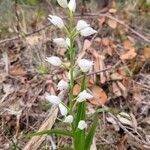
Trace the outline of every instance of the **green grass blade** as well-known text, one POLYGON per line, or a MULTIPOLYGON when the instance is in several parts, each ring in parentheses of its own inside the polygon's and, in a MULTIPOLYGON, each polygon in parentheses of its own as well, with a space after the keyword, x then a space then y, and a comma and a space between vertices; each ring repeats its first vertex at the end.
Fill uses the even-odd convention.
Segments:
POLYGON ((94 121, 86 137, 85 143, 85 147, 84 150, 90 150, 91 145, 96 131, 96 128, 98 124, 98 115, 97 113, 94 119, 94 121))
MULTIPOLYGON (((78 110, 76 115, 75 128, 76 132, 75 130, 74 142, 75 150, 82 150, 84 149, 85 141, 85 129, 83 130, 78 130, 77 127, 80 120, 85 120, 86 114, 85 116, 86 104, 85 102, 80 102, 82 103, 78 103, 77 110, 78 110)), ((81 91, 85 90, 86 88, 86 74, 84 74, 82 81, 81 87, 81 91)))

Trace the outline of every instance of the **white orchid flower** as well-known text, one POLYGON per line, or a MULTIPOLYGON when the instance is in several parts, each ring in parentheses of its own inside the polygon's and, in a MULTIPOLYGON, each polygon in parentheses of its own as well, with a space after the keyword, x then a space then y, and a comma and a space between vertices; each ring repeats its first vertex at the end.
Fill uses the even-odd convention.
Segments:
POLYGON ((68 90, 69 89, 69 85, 66 81, 63 80, 59 81, 59 82, 57 86, 58 90, 68 90))
POLYGON ((67 0, 57 0, 58 4, 63 8, 67 8, 68 6, 67 0))
POLYGON ((82 72, 87 72, 91 70, 93 65, 93 62, 89 60, 85 59, 81 59, 78 64, 82 72))
POLYGON ((59 108, 61 115, 66 116, 68 112, 68 110, 61 102, 59 105, 59 108))
POLYGON ((79 32, 84 29, 91 26, 88 24, 87 23, 87 22, 83 20, 79 20, 77 23, 76 28, 77 31, 79 32))
POLYGON ((48 57, 47 56, 46 61, 55 66, 61 66, 62 62, 60 58, 56 56, 50 56, 52 57, 48 57))
POLYGON ((81 36, 82 36, 86 37, 94 34, 98 32, 91 27, 87 27, 87 28, 81 30, 80 32, 81 36))
POLYGON ((48 93, 45 97, 49 102, 53 104, 58 105, 61 103, 61 99, 57 96, 53 95, 48 95, 48 93))
POLYGON ((69 116, 66 116, 63 122, 68 123, 72 123, 73 121, 73 116, 71 115, 67 115, 69 116))
POLYGON ((94 97, 90 94, 86 92, 88 91, 85 90, 81 92, 80 92, 77 98, 78 103, 79 102, 82 102, 86 100, 86 99, 90 99, 94 97))
POLYGON ((84 120, 80 120, 78 124, 78 128, 81 130, 85 129, 86 127, 87 129, 87 125, 85 121, 84 120))
POLYGON ((64 23, 62 19, 60 17, 52 15, 49 15, 48 20, 49 18, 50 22, 56 26, 61 29, 62 28, 64 27, 64 23))
POLYGON ((76 1, 74 0, 70 0, 69 4, 68 2, 68 7, 70 11, 75 12, 76 6, 76 1))
POLYGON ((68 46, 68 44, 67 44, 65 39, 63 38, 56 38, 52 40, 54 41, 53 42, 59 47, 63 47, 67 48, 68 46))

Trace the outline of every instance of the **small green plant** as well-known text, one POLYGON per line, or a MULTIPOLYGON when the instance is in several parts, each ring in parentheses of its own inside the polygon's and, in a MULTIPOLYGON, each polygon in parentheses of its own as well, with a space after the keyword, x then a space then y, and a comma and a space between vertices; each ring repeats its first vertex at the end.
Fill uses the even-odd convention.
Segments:
POLYGON ((39 75, 44 75, 48 73, 48 71, 46 67, 42 65, 38 67, 37 70, 36 70, 39 75))
MULTIPOLYGON (((66 39, 62 38, 57 38, 53 39, 53 42, 57 44, 59 47, 63 47, 67 48, 69 55, 70 66, 68 68, 62 61, 59 57, 55 56, 48 57, 47 56, 46 61, 53 65, 57 67, 63 67, 68 70, 68 81, 64 81, 63 79, 59 82, 57 86, 58 90, 63 91, 63 90, 68 91, 69 101, 69 106, 67 106, 59 96, 46 94, 46 99, 51 103, 58 106, 59 109, 61 114, 65 118, 61 121, 70 127, 71 128, 69 130, 59 129, 53 129, 45 131, 33 133, 32 136, 34 136, 46 134, 56 134, 61 135, 68 136, 72 139, 73 143, 71 148, 68 149, 79 150, 90 150, 90 149, 96 129, 98 122, 98 116, 96 112, 95 115, 93 119, 93 123, 88 128, 87 121, 88 119, 86 113, 86 100, 94 97, 90 94, 92 93, 87 92, 86 85, 86 81, 88 72, 92 69, 93 65, 92 61, 86 59, 82 59, 77 62, 76 62, 74 42, 75 38, 80 35, 85 37, 90 36, 98 32, 92 28, 88 23, 83 20, 78 21, 76 27, 74 24, 74 17, 76 6, 76 0, 70 0, 69 4, 66 0, 57 0, 58 4, 63 8, 66 10, 69 20, 69 24, 66 25, 60 17, 52 15, 49 15, 49 19, 51 23, 61 30, 62 30, 66 33, 67 37, 66 39), (74 97, 73 93, 73 89, 77 75, 81 75, 82 73, 83 77, 81 85, 81 90, 78 96, 74 97)), ((43 74, 43 69, 39 69, 40 74, 42 72, 43 74)))

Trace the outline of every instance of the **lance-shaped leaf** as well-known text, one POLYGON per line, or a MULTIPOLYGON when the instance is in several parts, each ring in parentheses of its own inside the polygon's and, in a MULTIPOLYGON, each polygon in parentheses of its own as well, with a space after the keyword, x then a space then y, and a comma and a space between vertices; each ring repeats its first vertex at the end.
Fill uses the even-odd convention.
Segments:
MULTIPOLYGON (((81 130, 77 129, 78 125, 78 124, 80 121, 81 120, 85 120, 85 111, 86 105, 84 100, 83 102, 79 103, 78 104, 78 111, 76 115, 75 125, 75 129, 77 130, 75 133, 75 138, 74 136, 75 140, 74 145, 75 145, 75 149, 79 150, 83 150, 84 149, 85 141, 85 130, 81 130)), ((82 81, 81 90, 82 91, 86 89, 86 75, 85 73, 82 81)))
POLYGON ((85 144, 85 148, 83 149, 87 150, 90 150, 91 145, 96 131, 96 128, 98 124, 98 115, 97 113, 94 119, 94 121, 86 137, 85 144))

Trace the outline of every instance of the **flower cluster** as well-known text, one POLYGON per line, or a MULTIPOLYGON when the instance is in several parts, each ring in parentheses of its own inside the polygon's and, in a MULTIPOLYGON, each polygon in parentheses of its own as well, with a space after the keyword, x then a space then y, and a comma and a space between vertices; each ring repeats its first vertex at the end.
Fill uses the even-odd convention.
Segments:
MULTIPOLYGON (((67 34, 68 37, 64 38, 61 37, 53 39, 53 42, 59 47, 68 49, 70 53, 70 59, 76 60, 72 57, 74 52, 73 51, 73 41, 76 37, 76 36, 80 35, 85 37, 90 36, 98 32, 90 26, 91 25, 86 22, 87 21, 81 20, 78 21, 76 26, 71 29, 72 31, 69 30, 65 24, 62 19, 58 16, 53 15, 49 15, 48 20, 54 25, 60 29, 64 29, 64 30, 67 34)), ((62 79, 57 85, 57 89, 60 91, 72 91, 74 79, 75 78, 74 67, 77 66, 83 74, 87 73, 91 70, 93 66, 93 62, 89 60, 85 59, 81 59, 78 63, 74 63, 70 66, 68 74, 69 81, 70 83, 62 79)), ((57 105, 59 109, 61 114, 64 118, 63 122, 67 123, 71 123, 74 121, 74 117, 72 111, 70 114, 69 108, 65 105, 63 101, 59 96, 52 95, 46 94, 46 99, 51 103, 57 105)), ((76 1, 74 0, 70 0, 69 2, 66 0, 57 0, 58 3, 62 8, 67 9, 72 16, 76 9, 76 1)), ((76 105, 76 103, 81 103, 89 99, 93 98, 93 96, 84 89, 79 93, 77 97, 73 99, 73 105, 76 105)), ((63 67, 64 63, 63 62, 59 57, 56 56, 46 57, 46 61, 50 63, 51 65, 59 67, 63 67)), ((81 130, 87 128, 87 124, 86 124, 85 120, 80 119, 78 122, 77 128, 81 130)))
MULTIPOLYGON (((91 27, 90 26, 87 22, 86 24, 86 21, 82 20, 79 20, 77 23, 76 27, 76 31, 82 35, 80 36, 85 36, 83 37, 89 36, 96 33, 98 32, 91 27)), ((67 0, 57 0, 58 4, 62 7, 68 9, 69 9, 70 12, 75 12, 76 6, 76 1, 74 0, 70 0, 69 4, 68 2, 67 4, 67 0)), ((63 21, 60 17, 53 15, 49 15, 48 19, 49 19, 51 23, 55 25, 57 27, 61 29, 66 28, 66 27, 63 21)), ((60 38, 56 39, 53 41, 57 44, 59 45, 57 46, 65 46, 63 47, 67 46, 67 45, 64 39, 60 38)))

